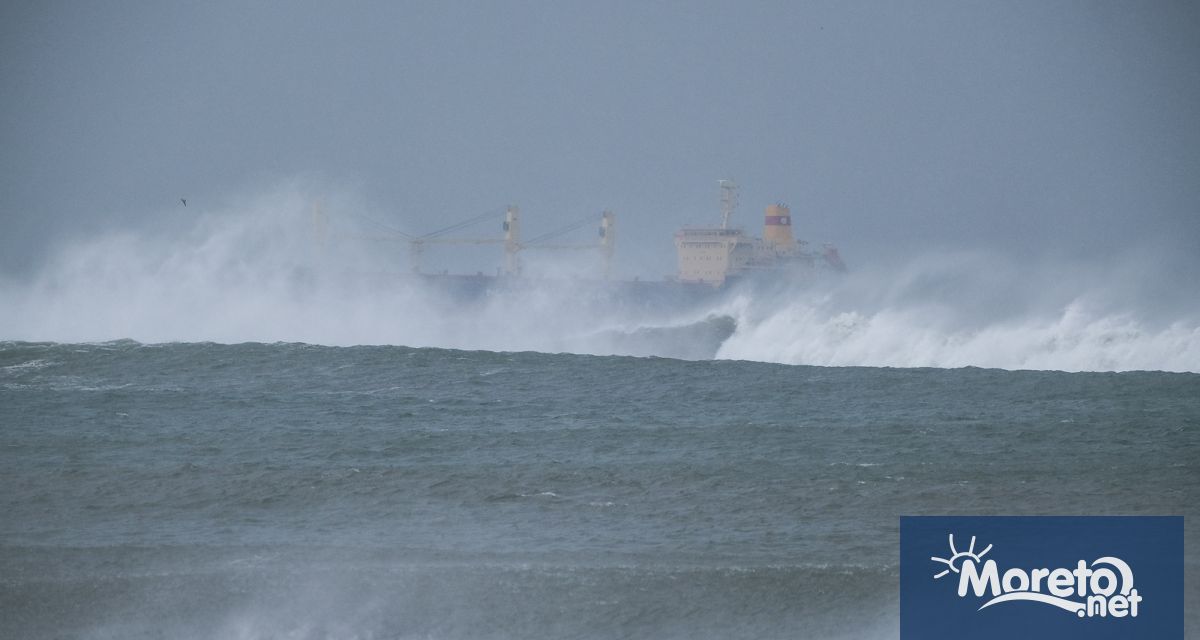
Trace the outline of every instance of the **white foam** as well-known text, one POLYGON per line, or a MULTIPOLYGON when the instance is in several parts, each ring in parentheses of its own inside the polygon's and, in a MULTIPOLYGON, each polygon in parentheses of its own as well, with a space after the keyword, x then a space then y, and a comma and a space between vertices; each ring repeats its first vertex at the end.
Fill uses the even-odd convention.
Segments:
MULTIPOLYGON (((961 281, 948 288, 912 286, 912 275, 900 273, 893 282, 881 277, 872 295, 863 295, 861 283, 850 282, 847 287, 861 289, 851 294, 833 288, 794 297, 786 303, 771 305, 762 300, 739 298, 728 309, 738 320, 738 329, 720 348, 718 358, 829 366, 949 367, 971 366, 1008 369, 1086 371, 1158 370, 1200 372, 1200 316, 1185 311, 1148 312, 1132 301, 1094 293, 1104 285, 1082 282, 1073 288, 1060 282, 1045 287, 1030 285, 1028 293, 1015 287, 988 292, 985 288, 994 285, 995 272, 972 274, 970 261, 956 277, 961 281)), ((1034 270, 1011 275, 1031 283, 1053 281, 1039 278, 1034 270)))

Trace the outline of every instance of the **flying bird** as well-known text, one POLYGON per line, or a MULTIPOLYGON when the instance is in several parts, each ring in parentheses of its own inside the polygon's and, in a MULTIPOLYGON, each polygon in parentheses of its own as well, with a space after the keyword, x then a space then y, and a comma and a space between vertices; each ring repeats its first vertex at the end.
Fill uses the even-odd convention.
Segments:
POLYGON ((181 198, 180 200, 184 207, 185 206, 186 208, 187 204, 186 198, 181 198))

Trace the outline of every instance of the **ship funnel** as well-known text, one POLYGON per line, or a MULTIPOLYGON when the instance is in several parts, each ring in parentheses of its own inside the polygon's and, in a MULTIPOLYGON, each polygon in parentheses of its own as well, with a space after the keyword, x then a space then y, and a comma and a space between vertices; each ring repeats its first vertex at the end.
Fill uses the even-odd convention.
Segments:
POLYGON ((791 223, 790 209, 785 205, 781 203, 767 206, 765 216, 763 238, 764 244, 777 250, 789 250, 795 247, 795 243, 791 223))

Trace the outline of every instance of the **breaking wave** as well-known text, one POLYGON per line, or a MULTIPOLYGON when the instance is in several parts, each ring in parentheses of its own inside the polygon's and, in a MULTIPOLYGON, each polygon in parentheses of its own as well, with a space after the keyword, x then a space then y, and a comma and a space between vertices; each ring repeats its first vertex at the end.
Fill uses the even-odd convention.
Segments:
MULTIPOLYGON (((405 246, 356 239, 352 232, 335 242, 322 242, 312 230, 311 198, 294 186, 286 188, 164 229, 114 232, 60 247, 34 277, 0 282, 0 339, 87 342, 129 338, 143 342, 302 342, 331 345, 390 344, 502 351, 534 351, 749 360, 827 366, 953 367, 971 366, 1013 369, 1200 371, 1200 312, 1184 303, 1160 304, 1168 295, 1152 270, 1066 270, 1060 266, 1020 267, 1003 258, 969 255, 917 259, 902 268, 872 274, 867 264, 838 281, 790 288, 735 289, 726 295, 652 300, 658 293, 617 294, 612 286, 588 286, 577 280, 543 278, 498 291, 462 280, 470 295, 408 276, 405 246)), ((578 265, 548 269, 543 263, 541 273, 580 271, 578 265)), ((329 208, 356 206, 345 199, 329 208)))
POLYGON ((753 301, 741 299, 732 304, 739 329, 718 349, 717 358, 828 366, 863 366, 955 368, 969 366, 1015 370, 1113 371, 1138 370, 1200 372, 1200 323, 1194 320, 1175 320, 1162 327, 1155 326, 1131 312, 1103 313, 1083 299, 1072 300, 1058 309, 1024 317, 980 322, 969 326, 948 326, 940 312, 924 308, 845 309, 827 299, 793 303, 765 312, 756 308, 753 301))

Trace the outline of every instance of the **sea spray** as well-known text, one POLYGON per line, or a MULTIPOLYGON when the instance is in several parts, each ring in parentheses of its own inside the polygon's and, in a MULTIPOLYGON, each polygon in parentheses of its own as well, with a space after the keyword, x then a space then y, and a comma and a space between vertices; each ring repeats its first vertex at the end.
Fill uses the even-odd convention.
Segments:
MULTIPOLYGON (((971 366, 1016 369, 1083 371, 1145 370, 1200 371, 1200 311, 1195 300, 1170 300, 1166 305, 1139 294, 1139 280, 1131 280, 1117 265, 1086 272, 1077 265, 1038 264, 1020 265, 994 254, 966 253, 934 258, 920 258, 887 271, 867 267, 836 280, 825 280, 766 296, 735 289, 721 311, 737 319, 737 330, 721 347, 716 357, 794 364, 836 366, 949 367, 971 366)), ((1143 266, 1136 275, 1148 278, 1154 271, 1143 266)))
MULTIPOLYGON (((293 185, 154 230, 116 231, 63 245, 34 276, 0 283, 0 338, 82 342, 132 338, 144 342, 207 341, 224 343, 285 341, 332 345, 384 344, 472 349, 757 360, 793 364, 916 367, 994 367, 1012 369, 1200 371, 1200 309, 1184 295, 1168 304, 1141 291, 1166 288, 1162 274, 1146 261, 1091 270, 1068 264, 1018 264, 1002 256, 966 253, 922 256, 892 269, 864 262, 847 274, 791 282, 776 275, 700 295, 663 293, 691 288, 668 284, 621 293, 609 283, 583 277, 588 269, 561 256, 531 267, 529 279, 508 280, 473 275, 474 290, 464 296, 444 278, 411 276, 404 243, 380 242, 365 228, 342 225, 314 229, 312 211, 317 198, 293 185)), ((325 207, 350 211, 360 206, 346 197, 326 201, 325 207)))
POLYGON ((1084 302, 1071 302, 1058 312, 951 329, 941 325, 942 318, 921 309, 838 310, 819 303, 797 302, 758 316, 743 308, 738 317, 738 329, 720 348, 716 357, 769 362, 831 366, 952 367, 974 366, 1013 369, 1084 371, 1145 370, 1200 371, 1200 324, 1181 320, 1155 330, 1131 314, 1103 315, 1090 310, 1084 302))

